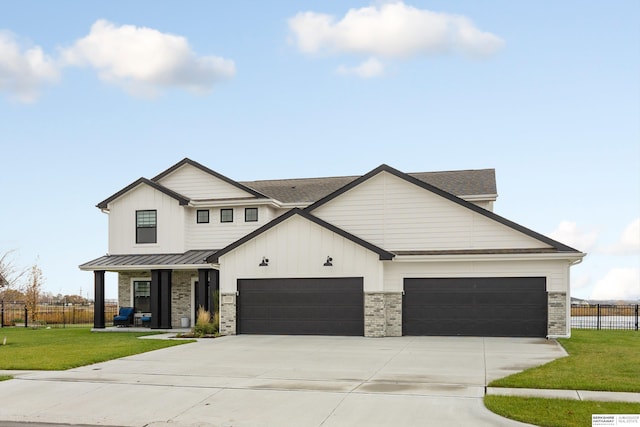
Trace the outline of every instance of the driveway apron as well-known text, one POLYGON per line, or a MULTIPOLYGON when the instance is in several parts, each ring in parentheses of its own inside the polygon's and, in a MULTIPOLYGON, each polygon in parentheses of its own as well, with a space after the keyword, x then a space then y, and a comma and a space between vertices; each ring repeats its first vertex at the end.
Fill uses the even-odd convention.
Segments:
POLYGON ((8 381, 0 382, 0 420, 121 426, 171 425, 176 426, 270 426, 285 427, 392 426, 396 427, 430 425, 455 426, 521 426, 525 424, 504 419, 487 410, 482 403, 486 385, 493 380, 567 355, 554 340, 528 338, 432 337, 365 338, 359 337, 276 336, 241 335, 206 340, 70 370, 26 373, 8 381))

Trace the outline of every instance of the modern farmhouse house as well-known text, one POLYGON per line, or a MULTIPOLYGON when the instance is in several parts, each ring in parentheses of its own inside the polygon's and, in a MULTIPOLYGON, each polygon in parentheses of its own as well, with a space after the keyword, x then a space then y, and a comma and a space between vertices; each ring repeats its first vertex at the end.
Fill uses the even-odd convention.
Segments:
POLYGON ((220 333, 360 335, 370 337, 413 335, 449 335, 558 337, 570 335, 570 266, 581 261, 586 254, 492 213, 497 194, 493 169, 414 173, 405 173, 384 164, 362 176, 236 182, 190 159, 184 159, 151 179, 141 178, 96 205, 109 216, 109 254, 80 265, 81 270, 94 271, 96 307, 95 328, 104 328, 104 271, 117 272, 119 305, 135 307, 136 319, 144 316, 153 330, 180 327, 186 317, 193 322, 197 306, 220 312, 220 333))

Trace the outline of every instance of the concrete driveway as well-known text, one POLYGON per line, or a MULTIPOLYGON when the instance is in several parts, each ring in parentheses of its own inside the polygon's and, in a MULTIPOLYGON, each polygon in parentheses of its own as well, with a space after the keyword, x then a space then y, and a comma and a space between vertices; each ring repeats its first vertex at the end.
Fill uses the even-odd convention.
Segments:
POLYGON ((28 373, 10 381, 0 382, 0 420, 126 426, 160 425, 313 427, 362 426, 523 426, 495 415, 483 407, 484 386, 490 381, 567 355, 555 341, 525 338, 426 337, 380 338, 297 336, 253 336, 243 335, 207 340, 66 371, 28 373))

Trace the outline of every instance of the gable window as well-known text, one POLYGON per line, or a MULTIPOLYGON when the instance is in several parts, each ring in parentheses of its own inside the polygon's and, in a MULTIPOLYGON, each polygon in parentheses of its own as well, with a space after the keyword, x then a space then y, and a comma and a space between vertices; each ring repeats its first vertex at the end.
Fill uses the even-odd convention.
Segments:
POLYGON ((258 208, 245 208, 245 222, 257 222, 258 220, 258 208))
POLYGON ((221 209, 220 212, 220 222, 225 223, 233 222, 233 209, 221 209))
POLYGON ((136 212, 136 243, 157 243, 157 210, 140 210, 136 212))
POLYGON ((209 223, 209 211, 208 209, 206 210, 197 210, 197 223, 209 223))
POLYGON ((134 308, 135 312, 150 312, 150 289, 151 281, 133 281, 134 293, 134 308))

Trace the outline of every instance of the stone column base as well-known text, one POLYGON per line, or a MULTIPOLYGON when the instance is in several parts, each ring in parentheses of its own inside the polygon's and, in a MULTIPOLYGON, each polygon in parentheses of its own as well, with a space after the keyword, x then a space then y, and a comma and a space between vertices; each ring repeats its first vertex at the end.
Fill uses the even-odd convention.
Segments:
POLYGON ((364 302, 364 323, 365 321, 364 333, 365 337, 375 337, 398 336, 402 335, 402 292, 394 293, 372 292, 370 293, 365 293, 364 302))
POLYGON ((548 330, 547 332, 548 336, 563 336, 567 334, 567 294, 564 292, 548 292, 548 330))
POLYGON ((237 331, 236 324, 236 293, 220 293, 220 310, 219 323, 220 335, 236 335, 237 331))

